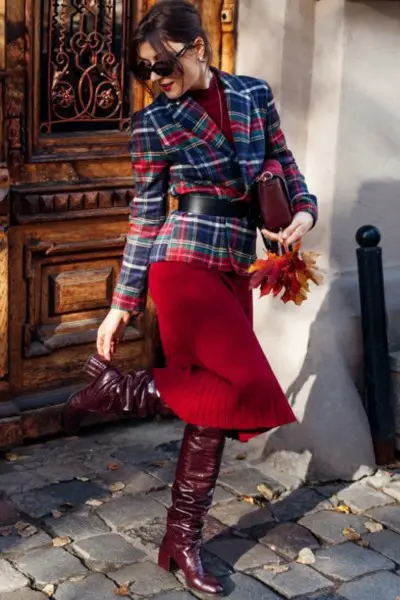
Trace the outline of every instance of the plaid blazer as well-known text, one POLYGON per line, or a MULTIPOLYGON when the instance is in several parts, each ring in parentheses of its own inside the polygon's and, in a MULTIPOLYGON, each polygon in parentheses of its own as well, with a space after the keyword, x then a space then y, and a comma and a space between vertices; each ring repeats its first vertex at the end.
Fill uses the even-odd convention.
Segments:
POLYGON ((167 193, 177 196, 189 192, 202 192, 218 198, 239 201, 249 201, 250 189, 261 170, 266 156, 276 158, 282 164, 294 212, 308 211, 317 219, 317 204, 315 196, 309 193, 303 177, 286 143, 270 87, 264 81, 249 77, 232 75, 216 71, 224 86, 234 143, 233 147, 203 109, 188 95, 172 101, 162 94, 149 106, 133 116, 131 151, 136 183, 136 195, 131 204, 130 226, 119 278, 113 296, 112 307, 132 311, 144 310, 148 265, 160 261, 182 261, 217 269, 245 274, 255 257, 256 228, 247 219, 227 218, 191 214, 175 211, 166 215, 167 193))

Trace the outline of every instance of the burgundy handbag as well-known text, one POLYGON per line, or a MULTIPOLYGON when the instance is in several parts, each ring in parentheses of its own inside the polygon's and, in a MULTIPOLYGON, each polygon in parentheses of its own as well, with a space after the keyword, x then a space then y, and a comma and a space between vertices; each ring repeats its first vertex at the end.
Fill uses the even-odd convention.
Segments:
POLYGON ((278 160, 272 159, 268 159, 264 164, 261 175, 257 179, 255 184, 256 200, 258 204, 261 226, 272 232, 278 232, 286 228, 291 222, 293 217, 289 201, 288 192, 282 167, 278 160))

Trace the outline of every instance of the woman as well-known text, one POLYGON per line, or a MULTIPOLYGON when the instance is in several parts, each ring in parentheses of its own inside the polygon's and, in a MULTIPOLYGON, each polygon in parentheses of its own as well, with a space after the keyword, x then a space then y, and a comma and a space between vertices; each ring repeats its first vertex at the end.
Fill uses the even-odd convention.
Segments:
POLYGON ((173 501, 168 513, 167 532, 159 552, 159 564, 167 569, 177 566, 183 570, 189 586, 206 593, 221 594, 223 590, 217 579, 204 573, 199 554, 203 522, 212 501, 226 435, 245 441, 265 431, 296 420, 252 330, 252 301, 247 271, 255 256, 256 228, 250 215, 252 187, 268 155, 280 161, 284 171, 294 214, 293 222, 281 235, 266 234, 271 238, 289 245, 303 237, 313 226, 317 216, 316 199, 310 194, 284 139, 270 87, 263 80, 226 74, 210 67, 212 51, 197 10, 186 0, 160 0, 145 15, 132 38, 131 67, 135 78, 145 85, 157 83, 162 92, 152 104, 132 117, 132 155, 136 181, 136 196, 132 204, 130 228, 121 271, 110 312, 99 329, 97 344, 100 359, 91 358, 86 368, 94 378, 92 385, 71 398, 65 411, 65 426, 70 430, 76 428, 85 412, 110 412, 134 416, 174 413, 187 423, 172 491, 173 501), (167 362, 166 368, 122 374, 108 363, 131 315, 144 310, 147 283, 157 310, 161 339, 167 362), (167 194, 178 198, 179 209, 166 216, 167 194))

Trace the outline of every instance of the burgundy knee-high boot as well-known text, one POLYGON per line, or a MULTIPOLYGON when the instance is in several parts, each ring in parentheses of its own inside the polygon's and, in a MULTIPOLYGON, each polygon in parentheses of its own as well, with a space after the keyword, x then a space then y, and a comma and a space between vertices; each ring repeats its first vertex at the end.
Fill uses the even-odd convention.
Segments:
POLYGON ((173 412, 165 405, 155 387, 153 378, 150 370, 143 370, 133 371, 125 375, 96 355, 89 358, 83 370, 93 379, 92 383, 69 398, 63 411, 63 427, 66 432, 71 433, 77 430, 87 413, 115 414, 121 417, 128 416, 135 418, 143 418, 156 415, 167 416, 172 416, 173 412))
POLYGON ((204 572, 200 557, 202 531, 206 515, 211 506, 214 491, 220 467, 225 441, 225 432, 222 430, 186 425, 174 483, 172 489, 172 507, 168 510, 167 531, 159 551, 159 566, 167 570, 172 570, 177 567, 182 569, 189 587, 210 594, 223 594, 223 588, 215 577, 204 572))

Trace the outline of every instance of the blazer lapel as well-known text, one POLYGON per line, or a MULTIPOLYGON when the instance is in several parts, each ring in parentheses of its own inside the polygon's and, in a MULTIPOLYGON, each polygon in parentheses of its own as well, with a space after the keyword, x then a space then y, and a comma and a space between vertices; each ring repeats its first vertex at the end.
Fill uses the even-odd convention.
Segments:
MULTIPOLYGON (((203 108, 199 105, 189 96, 186 96, 177 102, 166 102, 172 113, 173 120, 177 129, 184 130, 190 134, 187 137, 190 146, 191 137, 195 144, 195 138, 199 139, 203 142, 210 145, 223 152, 228 156, 234 156, 234 150, 229 142, 214 122, 208 115, 203 108)), ((179 135, 178 131, 175 132, 179 135)))
POLYGON ((242 175, 247 186, 251 184, 252 175, 249 171, 249 148, 251 137, 251 99, 249 95, 245 94, 237 82, 239 81, 236 77, 214 69, 224 85, 233 137, 235 144, 235 148, 242 175))

